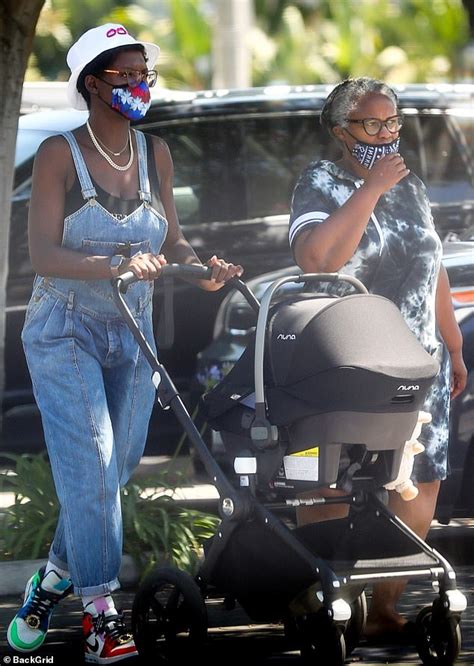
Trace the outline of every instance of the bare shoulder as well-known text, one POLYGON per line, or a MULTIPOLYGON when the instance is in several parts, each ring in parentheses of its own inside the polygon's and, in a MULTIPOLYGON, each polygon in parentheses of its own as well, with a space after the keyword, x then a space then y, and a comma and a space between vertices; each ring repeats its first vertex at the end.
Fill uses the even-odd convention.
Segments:
POLYGON ((54 135, 43 141, 38 150, 35 159, 33 173, 34 183, 39 187, 41 191, 46 192, 58 187, 66 191, 70 189, 76 177, 74 164, 69 144, 65 137, 61 135, 54 135))
POLYGON ((166 141, 161 137, 157 135, 149 133, 147 133, 147 136, 150 137, 155 150, 169 150, 166 141))
POLYGON ((65 137, 59 133, 55 135, 51 136, 44 140, 39 147, 38 154, 43 153, 49 155, 55 155, 59 157, 62 154, 66 154, 70 152, 68 143, 65 137))
POLYGON ((171 154, 168 145, 165 140, 158 136, 149 134, 151 138, 154 150, 155 156, 158 159, 165 160, 171 160, 171 154))
POLYGON ((48 138, 41 143, 36 155, 36 167, 46 165, 51 169, 62 169, 67 165, 72 163, 72 158, 70 149, 67 141, 63 135, 55 135, 48 138))

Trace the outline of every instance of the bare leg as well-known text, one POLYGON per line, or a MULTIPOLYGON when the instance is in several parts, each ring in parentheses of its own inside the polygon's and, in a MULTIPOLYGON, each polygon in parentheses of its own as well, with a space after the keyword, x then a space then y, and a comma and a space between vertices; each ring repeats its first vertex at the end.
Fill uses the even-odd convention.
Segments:
MULTIPOLYGON (((371 604, 368 615, 367 624, 365 632, 367 636, 375 636, 387 633, 400 631, 407 620, 396 611, 396 605, 406 585, 406 580, 395 580, 374 585, 371 604)), ((390 491, 389 508, 419 536, 425 540, 433 518, 440 485, 438 480, 432 482, 418 484, 419 493, 417 497, 410 501, 404 501, 396 491, 390 491)))

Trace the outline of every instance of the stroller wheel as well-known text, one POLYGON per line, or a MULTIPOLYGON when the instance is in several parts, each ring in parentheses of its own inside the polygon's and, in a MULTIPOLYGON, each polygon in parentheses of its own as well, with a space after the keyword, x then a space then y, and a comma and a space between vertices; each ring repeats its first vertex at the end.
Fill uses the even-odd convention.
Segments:
POLYGON ((207 638, 207 611, 200 589, 190 575, 172 567, 158 567, 147 576, 140 586, 134 600, 132 611, 132 629, 139 654, 146 657, 146 663, 160 660, 165 663, 178 663, 183 657, 200 649, 207 638))
POLYGON ((363 590, 350 605, 351 607, 351 617, 348 622, 344 635, 346 650, 346 656, 350 655, 355 648, 357 647, 364 632, 367 618, 367 602, 365 593, 363 590))
POLYGON ((423 663, 427 666, 453 666, 456 662, 460 650, 461 642, 461 632, 459 624, 459 617, 452 615, 445 616, 433 622, 433 608, 430 606, 421 610, 416 619, 416 623, 418 631, 417 648, 420 657, 423 663))
POLYGON ((336 625, 323 608, 316 613, 308 615, 303 619, 299 620, 301 655, 306 665, 311 666, 316 666, 320 664, 335 666, 343 666, 345 661, 346 654, 345 641, 343 633, 343 627, 336 625))

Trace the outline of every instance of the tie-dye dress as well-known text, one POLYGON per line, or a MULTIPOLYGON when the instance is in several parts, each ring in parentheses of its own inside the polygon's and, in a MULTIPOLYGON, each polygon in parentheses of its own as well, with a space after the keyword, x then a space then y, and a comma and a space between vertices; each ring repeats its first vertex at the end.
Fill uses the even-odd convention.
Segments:
MULTIPOLYGON (((411 173, 380 198, 353 257, 339 270, 361 280, 371 293, 381 295, 396 303, 408 325, 427 351, 441 363, 441 370, 427 396, 423 409, 432 414, 432 423, 424 426, 420 439, 426 451, 416 457, 412 479, 420 483, 446 478, 449 425, 450 373, 449 355, 441 341, 436 327, 435 306, 437 279, 442 253, 441 242, 435 230, 425 187, 417 176, 411 173)), ((320 161, 309 165, 299 178, 293 194, 289 230, 289 240, 292 250, 299 233, 321 223, 344 203, 365 182, 332 162, 320 161)), ((343 293, 345 285, 327 285, 327 291, 343 293)))

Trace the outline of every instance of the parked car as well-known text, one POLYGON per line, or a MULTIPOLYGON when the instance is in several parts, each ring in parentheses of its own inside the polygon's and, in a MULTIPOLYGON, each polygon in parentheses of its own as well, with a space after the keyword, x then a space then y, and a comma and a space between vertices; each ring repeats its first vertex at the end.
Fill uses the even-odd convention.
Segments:
MULTIPOLYGON (((258 89, 175 94, 164 92, 161 99, 155 99, 140 128, 164 138, 169 143, 175 166, 175 193, 176 205, 184 233, 203 260, 216 253, 244 266, 246 279, 293 264, 286 237, 290 196, 299 173, 309 161, 322 157, 335 158, 335 148, 319 124, 319 115, 329 86, 278 86, 258 89)), ((471 238, 474 225, 474 185, 472 179, 472 158, 469 151, 473 137, 472 85, 453 86, 406 86, 399 89, 400 105, 405 118, 401 148, 409 167, 423 179, 427 186, 436 226, 443 240, 471 238)), ((27 215, 30 197, 32 164, 38 145, 48 136, 81 125, 86 119, 85 113, 69 110, 30 113, 20 118, 17 146, 15 187, 13 192, 9 268, 7 288, 6 383, 3 407, 4 416, 3 445, 5 450, 32 451, 43 447, 42 431, 20 342, 20 334, 33 277, 27 246, 27 215)), ((175 341, 172 349, 162 352, 162 359, 187 400, 195 371, 196 355, 211 342, 217 310, 226 294, 225 289, 211 295, 182 282, 174 286, 175 308, 175 341)), ((173 415, 157 409, 152 418, 147 452, 171 453, 180 437, 173 415)), ((155 312, 159 313, 160 292, 158 288, 155 312)))

